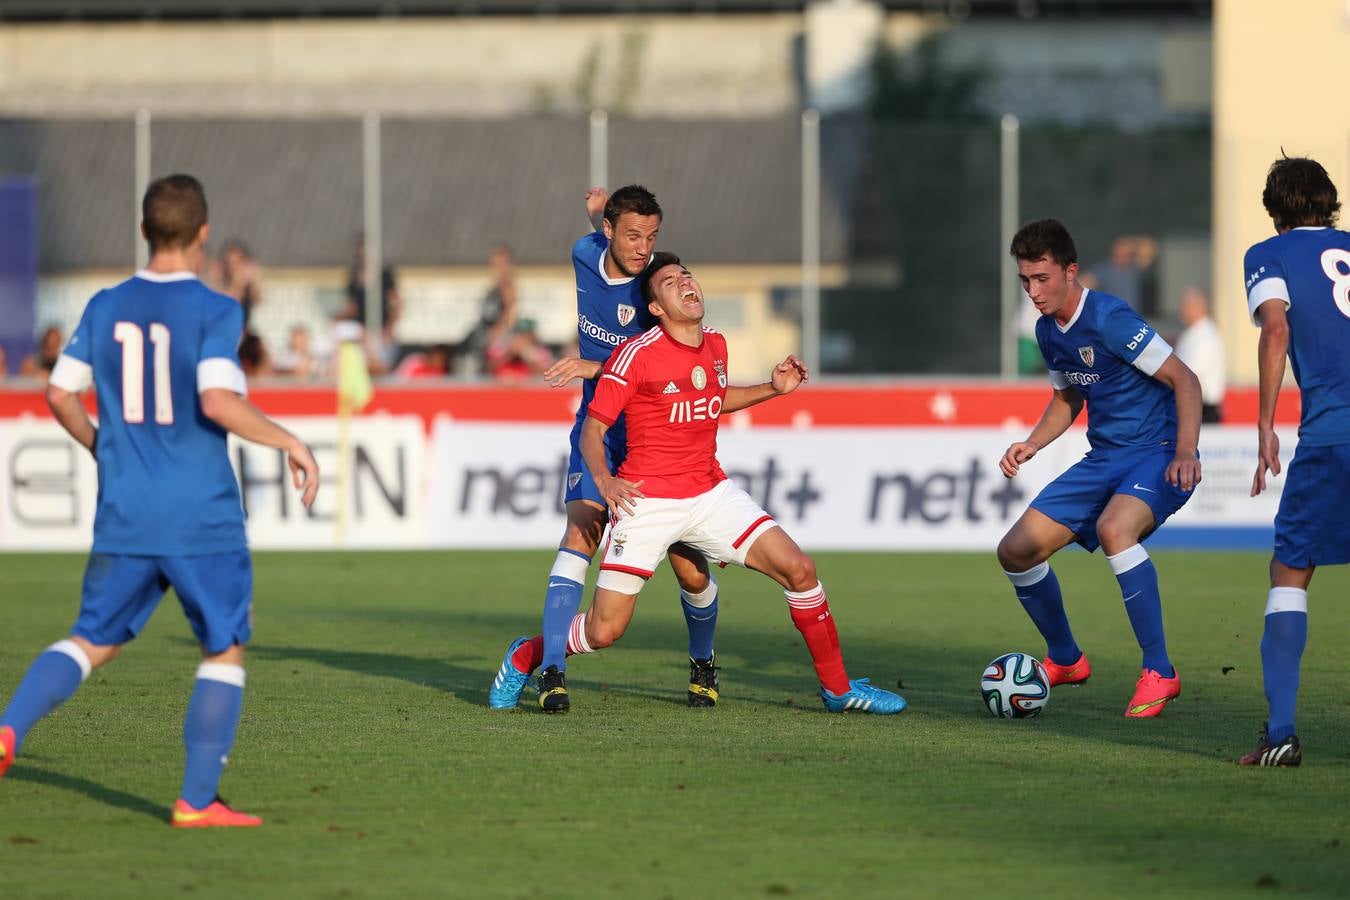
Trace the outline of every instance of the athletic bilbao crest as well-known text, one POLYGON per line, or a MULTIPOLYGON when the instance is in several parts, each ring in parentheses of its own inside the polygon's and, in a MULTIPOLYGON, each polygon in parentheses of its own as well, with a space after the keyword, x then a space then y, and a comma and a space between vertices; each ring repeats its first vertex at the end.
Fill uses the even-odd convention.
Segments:
POLYGON ((582 472, 573 472, 568 474, 567 478, 567 482, 569 490, 576 488, 582 477, 582 472))
POLYGON ((1085 365, 1090 368, 1094 365, 1094 349, 1092 346, 1078 347, 1078 352, 1085 365))
POLYGON ((634 306, 620 303, 617 307, 617 319, 620 326, 627 327, 634 319, 636 314, 636 310, 634 306))

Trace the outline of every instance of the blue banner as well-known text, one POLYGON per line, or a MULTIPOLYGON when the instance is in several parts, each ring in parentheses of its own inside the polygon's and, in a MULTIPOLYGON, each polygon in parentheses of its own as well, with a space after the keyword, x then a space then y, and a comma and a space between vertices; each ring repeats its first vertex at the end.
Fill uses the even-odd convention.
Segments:
POLYGON ((35 325, 38 266, 38 231, 36 182, 31 178, 15 177, 0 179, 0 348, 5 358, 5 372, 0 375, 17 373, 21 360, 35 350, 35 325))

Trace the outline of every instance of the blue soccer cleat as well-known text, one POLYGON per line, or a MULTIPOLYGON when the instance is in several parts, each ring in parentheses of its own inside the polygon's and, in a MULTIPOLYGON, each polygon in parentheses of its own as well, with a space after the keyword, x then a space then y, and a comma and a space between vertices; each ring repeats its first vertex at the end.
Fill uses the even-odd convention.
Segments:
POLYGON ((850 690, 846 693, 838 696, 823 688, 820 693, 827 712, 841 712, 856 711, 884 715, 898 714, 908 706, 906 700, 898 694, 872 686, 868 678, 849 680, 850 690))
POLYGON ((528 642, 529 638, 522 636, 512 642, 506 650, 501 666, 490 688, 488 696, 488 704, 490 709, 513 709, 517 706, 524 687, 529 680, 529 674, 518 671, 510 659, 519 647, 528 642))

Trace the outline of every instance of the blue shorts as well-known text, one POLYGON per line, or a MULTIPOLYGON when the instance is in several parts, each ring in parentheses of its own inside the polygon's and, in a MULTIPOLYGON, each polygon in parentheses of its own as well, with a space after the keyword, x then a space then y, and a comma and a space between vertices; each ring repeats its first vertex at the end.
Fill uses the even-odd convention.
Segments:
POLYGON ((1316 447, 1300 444, 1287 470, 1284 487, 1275 521, 1274 556, 1277 561, 1292 568, 1304 569, 1320 565, 1332 565, 1350 562, 1350 444, 1316 447))
POLYGON ((139 635, 168 588, 173 586, 196 637, 209 654, 219 654, 235 644, 246 644, 251 635, 252 567, 248 550, 189 556, 140 556, 95 553, 90 555, 85 572, 80 612, 72 633, 97 645, 121 645, 139 635))
POLYGON ((1095 524, 1111 498, 1118 493, 1133 496, 1145 502, 1152 510, 1156 529, 1189 500, 1192 494, 1169 484, 1165 477, 1166 469, 1175 456, 1173 446, 1164 445, 1106 450, 1093 450, 1044 488, 1029 505, 1073 531, 1075 541, 1091 552, 1099 546, 1095 524))
MULTIPOLYGON (((575 500, 585 500, 596 504, 603 508, 607 507, 582 457, 579 445, 580 434, 586 417, 579 415, 570 435, 570 451, 564 501, 569 503, 575 500)), ((626 457, 626 432, 621 432, 616 439, 612 439, 613 431, 612 427, 605 437, 606 462, 610 472, 616 472, 626 457)))

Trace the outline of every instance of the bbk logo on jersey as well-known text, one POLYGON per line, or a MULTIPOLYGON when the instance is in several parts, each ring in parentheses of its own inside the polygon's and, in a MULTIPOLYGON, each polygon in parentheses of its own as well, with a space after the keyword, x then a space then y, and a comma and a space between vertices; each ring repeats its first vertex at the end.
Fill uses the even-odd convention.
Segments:
POLYGON ((1078 347, 1078 353, 1084 364, 1090 368, 1093 367, 1095 355, 1093 346, 1078 347))
POLYGON ((626 327, 632 322, 636 314, 636 307, 626 304, 619 304, 617 307, 617 320, 620 326, 626 327))

